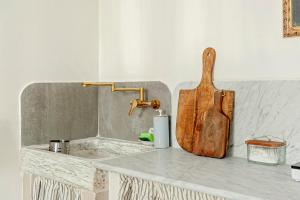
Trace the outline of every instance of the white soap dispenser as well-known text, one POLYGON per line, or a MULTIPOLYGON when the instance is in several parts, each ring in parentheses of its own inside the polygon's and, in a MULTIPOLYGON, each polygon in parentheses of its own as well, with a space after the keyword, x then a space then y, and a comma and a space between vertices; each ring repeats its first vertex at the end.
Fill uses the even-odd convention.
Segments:
POLYGON ((154 134, 154 147, 157 148, 167 148, 170 146, 169 131, 169 116, 167 115, 163 115, 163 111, 162 109, 158 109, 159 115, 155 116, 154 116, 153 120, 154 134))

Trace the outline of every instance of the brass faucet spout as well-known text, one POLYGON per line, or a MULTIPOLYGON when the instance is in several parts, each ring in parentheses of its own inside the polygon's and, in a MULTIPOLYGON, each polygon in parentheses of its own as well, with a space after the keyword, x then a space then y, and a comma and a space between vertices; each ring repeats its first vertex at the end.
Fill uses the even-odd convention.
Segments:
POLYGON ((84 87, 101 86, 111 86, 111 90, 112 92, 125 91, 132 91, 139 92, 140 98, 138 99, 132 100, 130 104, 131 106, 131 107, 129 111, 129 115, 131 115, 134 109, 137 108, 151 107, 154 109, 158 109, 160 106, 160 101, 156 99, 155 99, 151 101, 146 101, 145 98, 145 91, 143 87, 139 88, 118 88, 116 87, 114 82, 84 82, 80 85, 84 87))
POLYGON ((112 82, 95 82, 97 83, 91 82, 85 82, 81 83, 81 86, 85 87, 100 86, 110 86, 114 87, 114 83, 112 82))

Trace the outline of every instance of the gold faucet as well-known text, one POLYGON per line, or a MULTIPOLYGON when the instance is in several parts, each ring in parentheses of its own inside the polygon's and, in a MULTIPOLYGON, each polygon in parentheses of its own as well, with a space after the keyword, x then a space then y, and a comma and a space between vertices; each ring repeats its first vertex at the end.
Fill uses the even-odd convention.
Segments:
POLYGON ((151 107, 154 109, 158 109, 160 106, 160 102, 158 99, 154 99, 150 101, 147 101, 145 100, 144 89, 143 87, 137 88, 119 88, 115 87, 115 83, 113 82, 84 82, 80 84, 84 87, 99 86, 111 86, 111 90, 112 92, 123 91, 132 91, 139 92, 140 94, 140 98, 131 100, 130 105, 131 105, 130 108, 128 115, 130 116, 133 112, 135 108, 142 108, 151 107))

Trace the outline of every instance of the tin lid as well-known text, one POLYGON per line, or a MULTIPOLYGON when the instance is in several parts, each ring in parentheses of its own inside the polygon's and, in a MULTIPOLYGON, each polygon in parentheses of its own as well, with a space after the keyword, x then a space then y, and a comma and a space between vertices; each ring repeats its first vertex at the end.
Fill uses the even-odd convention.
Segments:
POLYGON ((274 141, 268 140, 270 141, 262 140, 258 140, 254 139, 252 140, 246 140, 245 143, 250 145, 254 145, 268 147, 278 147, 285 146, 285 142, 280 142, 274 141))

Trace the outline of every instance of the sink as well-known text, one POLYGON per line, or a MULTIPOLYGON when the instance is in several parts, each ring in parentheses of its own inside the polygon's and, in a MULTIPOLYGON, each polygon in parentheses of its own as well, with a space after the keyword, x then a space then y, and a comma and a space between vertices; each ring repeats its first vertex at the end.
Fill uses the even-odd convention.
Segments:
POLYGON ((121 156, 126 155, 137 153, 147 152, 153 150, 153 147, 145 145, 140 144, 142 143, 136 142, 131 142, 122 140, 110 139, 112 138, 94 137, 96 138, 92 138, 80 140, 75 140, 70 142, 70 151, 69 155, 76 156, 84 158, 93 159, 101 159, 113 158, 121 156))
POLYGON ((103 151, 101 151, 98 149, 83 149, 78 151, 76 151, 78 150, 74 151, 71 150, 69 155, 76 156, 84 158, 95 159, 99 159, 110 158, 111 156, 111 154, 107 152, 103 151))
POLYGON ((68 154, 56 153, 48 151, 48 144, 22 147, 21 152, 21 168, 22 172, 50 178, 64 183, 97 192, 102 191, 107 189, 108 181, 108 177, 106 172, 95 167, 95 163, 101 160, 105 160, 132 154, 136 154, 156 150, 151 146, 145 145, 139 142, 135 142, 101 137, 93 137, 84 139, 74 140, 70 142, 70 153, 68 154))

